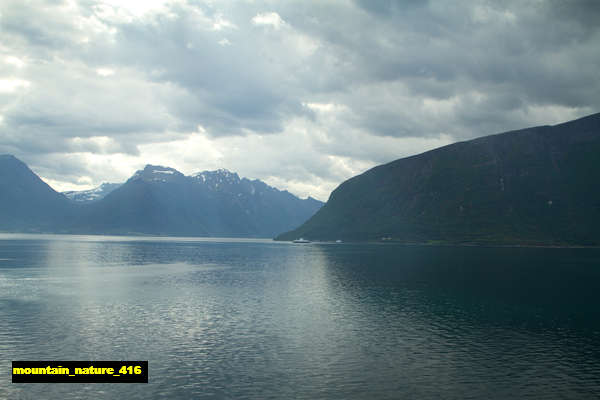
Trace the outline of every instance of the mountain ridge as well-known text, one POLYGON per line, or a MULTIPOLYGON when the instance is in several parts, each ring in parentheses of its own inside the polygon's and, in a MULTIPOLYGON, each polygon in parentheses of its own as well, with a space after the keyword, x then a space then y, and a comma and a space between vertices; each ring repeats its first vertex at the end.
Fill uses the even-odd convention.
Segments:
MULTIPOLYGON (((281 190, 267 184, 263 181, 259 179, 240 178, 236 172, 232 172, 223 168, 215 170, 206 170, 183 176, 190 178, 202 179, 203 183, 209 182, 215 190, 219 187, 215 183, 215 176, 222 175, 226 177, 233 177, 233 182, 246 182, 252 184, 265 185, 273 189, 282 193, 286 193, 301 200, 308 200, 320 203, 324 203, 309 195, 304 199, 291 193, 285 189, 281 190)), ((83 202, 96 201, 102 198, 115 189, 125 183, 116 183, 104 182, 98 186, 90 189, 65 191, 60 192, 68 198, 77 202, 83 202)), ((147 168, 158 168, 167 170, 171 169, 179 173, 179 171, 169 167, 148 164, 141 170, 137 170, 128 180, 133 178, 140 174, 147 168)))
POLYGON ((69 204, 69 200, 63 195, 55 191, 27 167, 27 165, 12 155, 0 155, 0 220, 3 230, 35 232, 47 230, 59 220, 71 218, 73 211, 69 204))
POLYGON ((5 231, 92 234, 140 234, 204 236, 270 237, 301 224, 324 203, 311 199, 301 199, 289 193, 270 186, 259 180, 250 181, 226 170, 204 171, 194 175, 210 176, 212 180, 222 182, 225 178, 232 177, 225 186, 210 186, 197 177, 185 175, 173 168, 148 164, 143 169, 136 171, 124 184, 110 184, 115 186, 99 194, 99 188, 78 192, 67 192, 68 197, 53 190, 22 162, 11 155, 0 155, 0 203, 3 207, 0 213, 0 229, 5 231), (24 177, 21 182, 14 177, 24 177), (25 190, 13 190, 22 186, 25 190))
POLYGON ((544 244, 553 245, 581 244, 586 245, 600 245, 600 193, 594 182, 600 181, 600 113, 552 126, 547 125, 506 132, 455 143, 375 167, 342 183, 332 193, 326 204, 304 224, 296 229, 278 236, 277 240, 290 240, 300 237, 316 240, 380 240, 384 238, 410 243, 544 244))

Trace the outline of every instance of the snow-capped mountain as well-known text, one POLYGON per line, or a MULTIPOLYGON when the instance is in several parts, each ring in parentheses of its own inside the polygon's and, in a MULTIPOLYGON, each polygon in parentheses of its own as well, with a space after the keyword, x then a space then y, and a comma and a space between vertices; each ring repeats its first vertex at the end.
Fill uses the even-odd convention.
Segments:
POLYGON ((286 191, 280 191, 259 180, 250 180, 228 170, 204 171, 187 176, 172 168, 148 164, 144 169, 137 171, 127 182, 110 193, 100 201, 95 202, 84 223, 85 227, 104 233, 132 233, 253 237, 272 237, 290 227, 296 227, 313 215, 324 203, 311 198, 301 199, 286 191))
POLYGON ((95 188, 87 190, 79 191, 66 191, 61 193, 66 196, 66 197, 76 202, 87 202, 96 201, 101 199, 105 197, 106 195, 122 185, 122 183, 102 183, 101 185, 95 188))
POLYGON ((233 173, 225 169, 220 169, 212 171, 204 171, 193 174, 192 177, 196 179, 197 181, 202 183, 215 190, 221 188, 228 186, 239 184, 241 180, 240 179, 237 173, 233 173))
POLYGON ((270 237, 300 225, 324 204, 311 198, 302 200, 286 191, 281 191, 258 180, 249 180, 227 170, 204 171, 188 177, 173 168, 149 165, 138 171, 123 184, 103 184, 97 188, 85 191, 58 193, 48 186, 23 163, 12 156, 0 156, 0 230, 72 233, 185 235, 194 236, 270 237))
POLYGON ((289 194, 295 197, 285 190, 281 191, 268 185, 259 179, 252 180, 245 178, 240 178, 237 173, 228 171, 227 169, 219 169, 212 171, 201 171, 190 176, 195 179, 197 183, 202 184, 211 190, 226 192, 237 195, 239 197, 246 195, 251 196, 261 196, 267 193, 278 193, 289 194))
POLYGON ((136 171, 134 175, 127 182, 138 180, 149 182, 171 182, 183 179, 185 176, 181 173, 173 168, 153 165, 146 165, 145 169, 136 171))

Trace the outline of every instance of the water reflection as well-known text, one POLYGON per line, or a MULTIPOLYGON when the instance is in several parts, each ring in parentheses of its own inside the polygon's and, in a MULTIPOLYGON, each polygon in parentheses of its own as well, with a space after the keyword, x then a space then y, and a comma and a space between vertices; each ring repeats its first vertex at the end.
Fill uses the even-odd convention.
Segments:
MULTIPOLYGON (((484 388, 485 397, 511 397, 516 386, 521 396, 537 397, 552 386, 555 394, 571 395, 584 388, 594 388, 591 393, 598 393, 600 343, 598 311, 600 251, 596 250, 549 249, 439 248, 391 246, 352 246, 345 249, 326 251, 330 281, 360 315, 353 315, 352 322, 361 321, 360 341, 373 351, 384 350, 381 355, 395 373, 409 369, 411 382, 402 373, 396 378, 408 384, 435 376, 439 385, 464 391, 465 395, 476 389, 480 396, 484 388), (388 357, 401 353, 404 359, 388 357)), ((379 358, 374 363, 374 368, 382 364, 379 358)))
POLYGON ((9 359, 149 359, 150 381, 149 385, 12 385, 0 381, 0 398, 8 397, 93 398, 129 397, 134 398, 433 398, 580 397, 600 394, 598 357, 600 344, 597 313, 600 257, 599 250, 447 248, 380 245, 293 245, 261 241, 149 239, 100 240, 47 237, 43 239, 0 240, 0 282, 0 341, 0 375, 8 376, 9 359))

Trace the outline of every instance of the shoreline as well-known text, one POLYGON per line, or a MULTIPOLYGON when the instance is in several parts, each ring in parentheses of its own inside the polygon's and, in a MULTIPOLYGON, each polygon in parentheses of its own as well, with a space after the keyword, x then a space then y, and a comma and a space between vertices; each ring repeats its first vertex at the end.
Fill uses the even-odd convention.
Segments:
MULTIPOLYGON (((326 241, 312 240, 309 244, 377 244, 390 245, 413 246, 426 246, 449 247, 496 247, 519 248, 592 248, 600 248, 600 244, 596 245, 564 244, 566 245, 554 244, 538 244, 516 243, 443 243, 413 242, 408 242, 389 240, 344 241, 340 243, 336 243, 335 241, 326 241)), ((272 239, 275 241, 292 243, 292 240, 280 240, 272 239)))
MULTIPOLYGON (((571 249, 586 248, 591 249, 600 248, 600 244, 589 245, 575 244, 550 244, 514 243, 472 242, 408 242, 393 240, 349 240, 338 243, 334 240, 311 240, 309 244, 377 244, 390 245, 413 246, 463 247, 494 247, 523 248, 550 248, 571 249)), ((0 231, 0 235, 22 235, 41 236, 46 235, 69 236, 86 236, 136 238, 176 239, 180 238, 184 240, 197 239, 218 239, 241 240, 269 240, 274 242, 289 243, 293 243, 293 240, 284 240, 267 237, 223 236, 172 235, 164 234, 133 233, 77 233, 55 232, 28 232, 0 231)))

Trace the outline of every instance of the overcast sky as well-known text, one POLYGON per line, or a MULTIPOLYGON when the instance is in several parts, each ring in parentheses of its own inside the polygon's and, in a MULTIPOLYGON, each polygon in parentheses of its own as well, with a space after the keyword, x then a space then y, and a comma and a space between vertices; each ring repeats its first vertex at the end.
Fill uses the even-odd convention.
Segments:
POLYGON ((324 201, 340 182, 373 166, 461 140, 530 126, 558 123, 600 111, 600 1, 328 1, 205 1, 117 0, 45 1, 1 0, 0 5, 0 153, 14 154, 57 190, 90 188, 104 181, 122 182, 147 163, 170 166, 188 174, 208 169, 226 168, 249 178, 258 178, 303 197, 310 195, 324 201))

